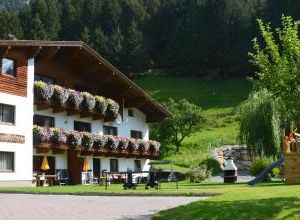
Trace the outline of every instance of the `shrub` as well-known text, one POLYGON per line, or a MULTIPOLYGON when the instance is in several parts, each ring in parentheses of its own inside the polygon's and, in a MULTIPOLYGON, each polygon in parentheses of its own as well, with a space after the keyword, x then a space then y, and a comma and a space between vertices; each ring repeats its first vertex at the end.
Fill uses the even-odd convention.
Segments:
POLYGON ((119 150, 126 150, 128 147, 129 143, 129 139, 125 137, 120 137, 119 140, 119 150))
POLYGON ((93 144, 93 141, 92 134, 88 132, 82 132, 81 135, 81 145, 85 148, 92 148, 93 144))
POLYGON ((140 140, 139 141, 139 150, 142 152, 146 152, 150 149, 149 148, 150 145, 148 141, 140 140))
POLYGON ((81 94, 83 99, 82 100, 81 105, 80 105, 82 109, 86 110, 87 111, 92 111, 94 109, 95 105, 95 97, 89 93, 87 92, 82 92, 81 94))
POLYGON ((118 113, 119 109, 119 104, 113 100, 111 99, 107 99, 107 107, 106 112, 109 116, 116 117, 118 113))
POLYGON ((67 137, 66 133, 63 129, 55 128, 51 128, 50 131, 51 136, 50 138, 52 143, 55 144, 66 144, 67 142, 67 137))
POLYGON ((116 137, 112 135, 108 135, 107 138, 107 143, 106 145, 107 149, 112 150, 116 150, 118 147, 119 143, 119 139, 116 137))
MULTIPOLYGON (((272 159, 265 157, 256 157, 252 162, 252 163, 249 169, 249 173, 254 176, 256 176, 258 175, 265 169, 273 162, 272 159)), ((265 177, 264 181, 270 181, 272 176, 273 177, 274 177, 278 175, 279 173, 280 172, 276 169, 274 169, 265 177)))
POLYGON ((130 138, 129 141, 128 146, 128 150, 131 151, 137 151, 139 147, 139 144, 136 139, 132 138, 130 138))
POLYGON ((69 91, 66 89, 60 86, 56 85, 54 87, 53 97, 52 98, 52 102, 57 105, 64 105, 68 99, 69 95, 69 91))
POLYGON ((211 176, 211 172, 207 167, 206 165, 202 165, 195 167, 190 170, 190 181, 193 182, 199 183, 200 182, 210 177, 211 176))
POLYGON ((74 131, 69 131, 68 134, 68 141, 72 146, 77 147, 81 145, 82 141, 82 140, 80 132, 74 131))
POLYGON ((53 94, 54 90, 54 86, 50 84, 47 84, 41 81, 35 81, 34 84, 34 92, 35 98, 39 101, 49 101, 51 98, 53 94))
POLYGON ((33 142, 36 143, 48 143, 50 140, 50 133, 48 128, 44 128, 39 126, 34 125, 33 128, 33 142))
POLYGON ((221 172, 222 171, 220 165, 218 161, 212 158, 209 158, 204 160, 198 165, 206 165, 208 169, 212 172, 212 175, 215 175, 221 172))
POLYGON ((67 102, 68 105, 75 108, 78 108, 83 100, 83 98, 80 92, 70 89, 67 91, 69 92, 69 96, 67 102))
POLYGON ((95 111, 102 114, 105 114, 107 107, 107 101, 104 97, 100 96, 95 96, 95 111))
POLYGON ((93 148, 97 149, 105 147, 106 143, 107 145, 107 140, 106 136, 96 134, 92 134, 93 144, 93 148))

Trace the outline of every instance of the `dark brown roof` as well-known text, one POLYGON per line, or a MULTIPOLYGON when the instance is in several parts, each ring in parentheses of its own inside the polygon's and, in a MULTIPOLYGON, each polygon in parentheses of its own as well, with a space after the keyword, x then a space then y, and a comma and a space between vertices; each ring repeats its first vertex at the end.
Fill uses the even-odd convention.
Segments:
POLYGON ((148 119, 149 122, 157 122, 171 116, 170 112, 166 109, 138 86, 128 78, 120 71, 110 63, 94 50, 82 41, 52 41, 30 40, 0 40, 0 49, 1 49, 0 53, 4 51, 8 48, 29 48, 33 50, 28 56, 29 58, 35 56, 42 47, 46 47, 69 48, 79 48, 86 51, 88 55, 93 57, 100 62, 110 69, 114 73, 114 77, 116 77, 123 82, 130 85, 130 89, 132 89, 137 98, 141 99, 141 96, 144 100, 144 104, 140 108, 146 115, 151 114, 150 120, 148 119))

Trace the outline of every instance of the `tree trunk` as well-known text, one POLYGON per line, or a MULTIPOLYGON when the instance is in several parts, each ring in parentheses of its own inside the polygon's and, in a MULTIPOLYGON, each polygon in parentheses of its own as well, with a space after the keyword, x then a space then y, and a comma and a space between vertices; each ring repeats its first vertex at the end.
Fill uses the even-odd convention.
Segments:
POLYGON ((179 151, 180 143, 176 143, 176 151, 178 154, 179 151))

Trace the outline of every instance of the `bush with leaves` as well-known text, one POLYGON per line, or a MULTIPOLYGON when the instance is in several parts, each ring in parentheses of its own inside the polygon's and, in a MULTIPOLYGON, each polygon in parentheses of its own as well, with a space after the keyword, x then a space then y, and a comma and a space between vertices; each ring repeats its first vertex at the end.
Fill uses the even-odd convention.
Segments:
POLYGON ((190 181, 193 182, 199 183, 206 179, 210 177, 212 173, 211 172, 207 167, 206 165, 201 165, 194 167, 191 169, 189 175, 190 173, 190 181))
MULTIPOLYGON (((252 162, 252 163, 249 169, 249 173, 254 176, 256 176, 258 175, 270 165, 274 161, 270 158, 264 157, 256 157, 252 162)), ((267 174, 264 180, 265 181, 270 181, 271 179, 271 177, 275 177, 279 175, 279 170, 278 168, 274 168, 269 174, 267 174)))

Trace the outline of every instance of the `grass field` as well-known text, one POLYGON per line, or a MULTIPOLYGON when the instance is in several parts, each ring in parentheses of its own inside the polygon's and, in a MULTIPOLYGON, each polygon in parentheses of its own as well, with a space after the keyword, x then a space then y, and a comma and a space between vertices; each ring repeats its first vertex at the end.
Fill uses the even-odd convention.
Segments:
POLYGON ((202 107, 207 118, 207 122, 202 130, 193 134, 185 140, 179 154, 172 152, 168 155, 164 155, 164 159, 174 160, 179 165, 178 170, 185 171, 184 167, 189 167, 192 162, 203 160, 210 156, 210 150, 214 147, 220 146, 222 144, 233 144, 239 142, 237 137, 238 131, 238 124, 236 120, 235 111, 239 103, 246 99, 252 87, 248 81, 235 79, 220 81, 213 81, 209 82, 199 78, 176 77, 172 77, 164 75, 155 75, 151 76, 139 77, 134 80, 139 86, 145 90, 159 102, 163 102, 171 98, 177 100, 185 98, 191 102, 202 107))
POLYGON ((199 202, 197 202, 160 212, 152 219, 156 220, 175 219, 182 220, 186 219, 201 220, 211 219, 218 220, 264 219, 265 220, 272 219, 276 220, 291 219, 300 219, 300 186, 294 185, 285 185, 281 183, 267 183, 252 187, 250 187, 244 184, 224 185, 216 184, 217 185, 209 184, 208 185, 202 184, 198 187, 202 190, 218 192, 224 194, 199 202))

